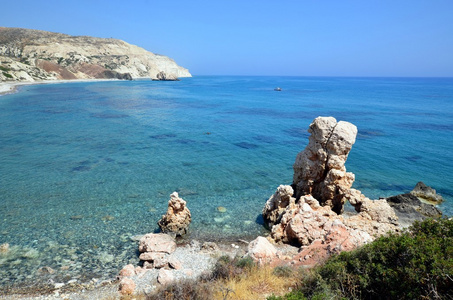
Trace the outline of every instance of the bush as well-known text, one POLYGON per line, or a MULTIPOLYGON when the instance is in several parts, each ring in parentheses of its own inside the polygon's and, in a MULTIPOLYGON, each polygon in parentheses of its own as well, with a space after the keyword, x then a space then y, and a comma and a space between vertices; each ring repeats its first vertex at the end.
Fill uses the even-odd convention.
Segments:
POLYGON ((13 78, 13 76, 8 73, 4 72, 3 71, 3 75, 8 78, 13 78))
POLYGON ((453 299, 453 232, 453 220, 443 219, 430 219, 422 222, 417 222, 407 230, 400 234, 392 234, 378 238, 372 243, 350 252, 345 252, 332 257, 302 280, 302 286, 300 290, 311 299, 330 294, 351 299, 418 299, 422 298, 435 299, 453 299))
POLYGON ((293 275, 294 271, 290 266, 278 266, 274 268, 272 274, 279 277, 289 277, 293 275))
POLYGON ((220 257, 217 262, 211 275, 213 280, 224 279, 230 279, 234 277, 242 274, 246 271, 251 269, 255 264, 250 257, 240 258, 238 257, 232 258, 226 255, 220 257))
POLYGON ((194 299, 203 300, 210 300, 214 299, 214 291, 212 287, 212 283, 201 281, 186 280, 186 281, 177 282, 163 287, 158 290, 151 295, 147 295, 147 300, 159 300, 163 299, 168 300, 190 300, 194 299))

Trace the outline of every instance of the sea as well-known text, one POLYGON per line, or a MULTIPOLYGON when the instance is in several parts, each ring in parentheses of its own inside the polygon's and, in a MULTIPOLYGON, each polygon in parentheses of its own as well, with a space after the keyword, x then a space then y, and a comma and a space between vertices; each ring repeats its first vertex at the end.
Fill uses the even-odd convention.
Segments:
POLYGON ((238 239, 250 239, 267 232, 263 225, 261 214, 264 204, 280 184, 292 184, 294 158, 308 143, 308 126, 317 116, 329 116, 355 124, 358 128, 358 136, 346 163, 347 170, 354 173, 356 178, 353 186, 372 199, 410 192, 419 180, 434 188, 446 200, 438 207, 447 215, 453 215, 453 78, 256 77, 252 76, 196 76, 172 82, 146 80, 82 82, 21 86, 16 94, 0 96, 0 244, 4 244, 0 254, 0 290, 7 291, 27 288, 38 288, 39 284, 101 282, 114 278, 122 267, 129 263, 138 265, 137 237, 150 232, 159 232, 157 222, 166 211, 170 194, 176 191, 187 203, 193 219, 186 239, 233 242, 238 239))

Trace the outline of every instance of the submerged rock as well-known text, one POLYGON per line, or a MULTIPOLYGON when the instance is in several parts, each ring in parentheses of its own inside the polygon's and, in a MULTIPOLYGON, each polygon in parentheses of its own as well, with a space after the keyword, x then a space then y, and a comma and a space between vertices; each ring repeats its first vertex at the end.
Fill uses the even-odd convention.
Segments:
POLYGON ((1 244, 0 247, 0 254, 5 254, 9 252, 10 247, 9 243, 3 243, 5 244, 1 244))
POLYGON ((167 212, 158 222, 160 229, 165 233, 173 233, 177 235, 177 236, 181 236, 187 233, 191 219, 191 214, 189 210, 186 205, 186 201, 179 197, 178 192, 171 193, 171 199, 169 200, 167 212))

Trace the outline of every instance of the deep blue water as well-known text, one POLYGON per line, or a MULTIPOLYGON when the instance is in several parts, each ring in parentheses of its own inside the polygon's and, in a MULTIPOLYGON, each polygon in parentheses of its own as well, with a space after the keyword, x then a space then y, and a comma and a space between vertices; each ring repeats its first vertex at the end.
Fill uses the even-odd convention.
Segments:
POLYGON ((292 180, 292 165, 298 152, 303 150, 308 142, 307 128, 313 119, 319 116, 333 116, 337 119, 351 122, 359 128, 359 135, 346 163, 347 170, 356 173, 355 186, 372 199, 410 191, 418 181, 423 181, 437 190, 446 200, 440 207, 447 215, 453 212, 453 78, 334 78, 312 77, 199 77, 175 82, 159 82, 147 80, 52 84, 21 87, 19 93, 0 97, 0 244, 8 242, 18 255, 0 259, 0 286, 8 282, 27 282, 39 267, 49 266, 58 271, 55 276, 68 275, 83 282, 87 267, 91 272, 89 276, 102 278, 109 269, 114 274, 126 262, 138 263, 135 252, 136 244, 130 240, 131 236, 154 231, 161 216, 165 213, 170 194, 175 190, 186 200, 192 213, 191 238, 231 238, 256 235, 263 232, 259 216, 266 200, 280 184, 290 184, 292 180), (36 251, 33 258, 21 256, 23 249, 36 251), (227 213, 217 212, 219 205, 227 208, 227 213), (281 93, 272 90, 278 86, 282 88, 281 93))

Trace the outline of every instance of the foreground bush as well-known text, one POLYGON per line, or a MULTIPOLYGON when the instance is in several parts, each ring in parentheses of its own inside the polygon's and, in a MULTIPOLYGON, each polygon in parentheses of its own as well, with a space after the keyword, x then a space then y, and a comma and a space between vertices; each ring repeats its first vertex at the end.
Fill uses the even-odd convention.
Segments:
POLYGON ((321 299, 325 298, 336 299, 346 298, 351 299, 453 299, 453 220, 443 219, 431 219, 421 222, 417 222, 407 230, 400 234, 392 234, 379 238, 372 243, 350 252, 345 252, 332 257, 321 266, 302 279, 302 286, 299 291, 288 294, 283 297, 271 297, 267 299, 321 299))
POLYGON ((212 272, 196 280, 181 281, 162 287, 146 298, 149 300, 160 299, 171 300, 184 300, 195 299, 202 300, 229 299, 250 300, 263 299, 272 293, 281 295, 287 293, 289 289, 295 286, 297 276, 295 270, 289 267, 279 267, 273 268, 269 266, 257 266, 250 257, 245 258, 222 256, 218 260, 212 272))

